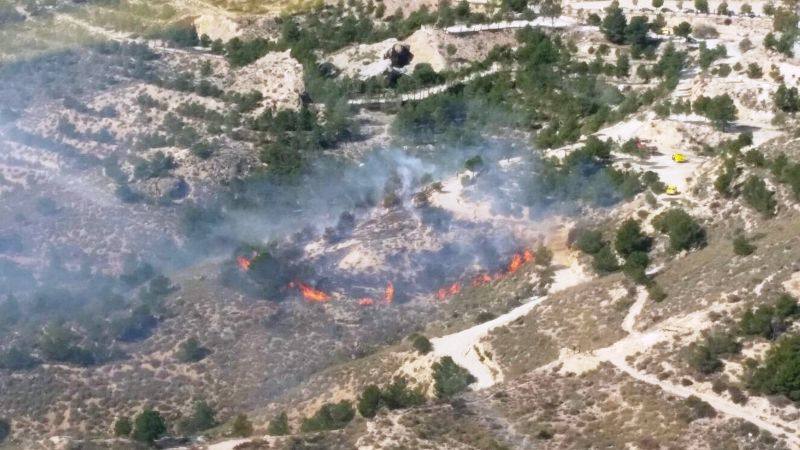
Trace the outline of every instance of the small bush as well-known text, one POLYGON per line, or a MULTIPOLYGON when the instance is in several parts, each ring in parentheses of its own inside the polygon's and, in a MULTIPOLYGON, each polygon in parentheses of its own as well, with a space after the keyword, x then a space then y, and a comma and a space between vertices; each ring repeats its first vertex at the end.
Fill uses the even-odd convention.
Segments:
POLYGON ((749 241, 746 237, 742 235, 737 235, 733 240, 733 251, 735 255, 742 256, 747 256, 752 254, 757 248, 752 244, 749 241))
POLYGON ((686 418, 688 422, 704 418, 711 418, 716 417, 716 412, 711 405, 697 397, 693 395, 684 400, 684 404, 689 408, 689 412, 686 418))
POLYGON ((599 252, 605 245, 603 240, 602 233, 598 230, 584 230, 579 234, 575 244, 578 249, 588 254, 593 255, 599 252))
POLYGON ((183 434, 194 434, 214 427, 218 425, 218 423, 215 418, 215 411, 204 401, 199 401, 194 404, 192 415, 180 421, 178 427, 183 434))
POLYGON ((183 363, 192 363, 200 361, 210 354, 210 350, 202 346, 196 338, 192 337, 182 342, 176 355, 178 360, 183 363))
POLYGON ((661 286, 656 283, 652 282, 647 286, 647 290, 649 298, 654 302, 658 303, 666 299, 668 295, 661 286))
POLYGON ((796 335, 783 338, 767 352, 763 364, 754 370, 748 386, 757 391, 773 395, 778 394, 783 395, 796 402, 800 401, 800 336, 796 335))
POLYGON ((751 175, 744 184, 742 190, 742 197, 748 205, 766 217, 770 217, 775 215, 775 210, 777 206, 777 202, 774 197, 774 193, 768 189, 764 180, 755 175, 751 175))
POLYGON ((652 245, 652 239, 643 233, 639 222, 634 219, 627 219, 621 225, 616 234, 615 247, 616 251, 624 258, 634 253, 645 253, 649 252, 652 245))
POLYGON ((679 251, 702 247, 706 245, 706 232, 690 215, 681 209, 675 208, 660 214, 653 219, 653 227, 659 231, 668 235, 670 242, 669 246, 672 251, 679 251))
POLYGON ((274 436, 282 436, 290 434, 291 431, 289 426, 287 413, 281 412, 280 414, 271 420, 268 426, 267 430, 267 434, 274 436))
POLYGON ((253 432, 253 426, 246 414, 238 414, 234 420, 231 427, 233 436, 242 437, 249 437, 253 432))
POLYGON ((355 412, 349 401, 342 401, 335 404, 327 403, 321 406, 319 410, 311 417, 304 419, 301 426, 301 431, 306 432, 312 432, 342 429, 354 418, 355 412))
POLYGON ((118 437, 127 437, 131 434, 133 427, 132 423, 128 417, 118 417, 114 424, 114 435, 118 437))
POLYGON ((167 430, 165 420, 158 412, 151 409, 145 409, 135 418, 132 437, 136 440, 142 442, 151 443, 165 434, 167 430))
POLYGON ((423 355, 429 353, 433 348, 432 344, 428 338, 424 336, 419 334, 415 334, 412 338, 412 344, 413 348, 423 355))
POLYGON ((618 259, 609 245, 605 245, 593 256, 593 266, 596 271, 601 274, 606 274, 618 271, 620 267, 618 259))
POLYGON ((433 370, 434 386, 437 397, 442 398, 450 398, 463 391, 471 384, 478 380, 467 371, 467 370, 459 366, 448 356, 433 364, 433 370))
POLYGON ((357 405, 357 408, 362 417, 371 418, 375 416, 380 407, 381 392, 379 387, 375 385, 369 385, 364 390, 359 398, 357 405))

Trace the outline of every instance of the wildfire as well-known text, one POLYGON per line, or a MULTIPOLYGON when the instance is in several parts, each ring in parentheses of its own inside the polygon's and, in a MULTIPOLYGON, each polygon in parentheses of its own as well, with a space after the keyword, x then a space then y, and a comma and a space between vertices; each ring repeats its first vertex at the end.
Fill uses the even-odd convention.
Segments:
POLYGON ((394 297, 395 293, 395 289, 393 283, 389 281, 386 286, 384 294, 384 299, 385 303, 390 304, 393 302, 394 297))
POLYGON ((527 249, 520 253, 516 253, 512 258, 508 266, 507 273, 514 273, 518 270, 525 264, 530 262, 534 260, 535 256, 533 252, 527 249))
POLYGON ((307 284, 298 281, 296 282, 290 283, 289 287, 297 287, 300 291, 303 297, 308 300, 314 302, 326 302, 330 300, 330 295, 322 291, 318 290, 307 284))
POLYGON ((252 262, 252 260, 244 256, 238 256, 236 259, 238 267, 240 268, 240 270, 245 272, 249 270, 252 262))
POLYGON ((475 276, 472 280, 472 286, 475 287, 485 285, 490 283, 494 279, 489 274, 483 273, 475 276))
POLYGON ((461 285, 458 281, 452 284, 452 285, 441 288, 437 291, 437 297, 440 301, 444 301, 449 297, 453 296, 457 294, 461 291, 461 285))
POLYGON ((374 304, 374 300, 371 298, 366 297, 359 300, 358 303, 361 306, 370 306, 374 304))

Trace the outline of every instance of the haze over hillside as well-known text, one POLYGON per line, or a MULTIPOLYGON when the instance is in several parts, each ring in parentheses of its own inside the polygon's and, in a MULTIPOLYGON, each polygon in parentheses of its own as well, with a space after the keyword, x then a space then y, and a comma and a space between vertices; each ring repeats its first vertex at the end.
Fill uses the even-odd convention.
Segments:
POLYGON ((800 449, 800 185, 798 11, 795 2, 634 0, 610 1, 536 0, 436 1, 25 0, 0 3, 0 449, 394 449, 663 448, 800 449))

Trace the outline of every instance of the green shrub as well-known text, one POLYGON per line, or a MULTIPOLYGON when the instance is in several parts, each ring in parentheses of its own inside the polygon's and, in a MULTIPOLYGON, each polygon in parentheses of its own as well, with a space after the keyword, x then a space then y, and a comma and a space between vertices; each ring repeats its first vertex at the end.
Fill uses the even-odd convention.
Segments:
POLYGON ((670 243, 669 246, 672 251, 679 251, 702 247, 706 245, 706 232, 688 213, 678 208, 674 208, 660 214, 653 219, 653 225, 655 229, 669 236, 670 243))
POLYGON ((648 282, 648 278, 646 274, 646 269, 649 263, 649 257, 647 253, 638 251, 630 254, 625 261, 622 268, 624 273, 635 282, 641 284, 645 284, 648 282))
POLYGON ((289 426, 287 413, 281 412, 280 414, 272 419, 268 425, 267 432, 268 435, 277 436, 282 436, 290 434, 291 431, 289 426))
POLYGON ((661 286, 654 282, 652 282, 647 285, 647 291, 650 299, 655 302, 658 303, 666 299, 667 298, 667 294, 661 286))
POLYGON ((794 335, 783 338, 770 348, 766 355, 762 364, 754 370, 748 386, 757 391, 772 395, 779 394, 784 395, 795 402, 800 401, 800 336, 794 335))
POLYGON ((687 398, 684 403, 689 409, 688 415, 686 417, 686 421, 689 422, 704 418, 711 418, 716 417, 717 413, 715 409, 708 403, 693 395, 687 398))
POLYGON ((779 296, 775 303, 774 310, 775 308, 775 315, 780 318, 784 319, 798 315, 800 312, 798 305, 797 299, 792 296, 788 294, 784 293, 779 296))
POLYGON ((618 259, 609 245, 604 245, 593 257, 593 267, 599 274, 606 274, 618 271, 620 267, 618 259))
POLYGON ((413 348, 423 355, 429 353, 433 348, 432 344, 428 338, 420 334, 415 334, 412 338, 412 344, 413 348))
POLYGON ((773 305, 761 305, 755 310, 749 310, 745 312, 739 322, 739 329, 741 334, 749 336, 761 336, 770 339, 776 339, 787 327, 787 320, 799 314, 797 300, 793 297, 787 294, 781 294, 773 305))
POLYGON ((355 416, 355 411, 349 401, 342 401, 336 404, 326 403, 311 417, 304 419, 301 426, 301 431, 306 432, 311 432, 333 430, 344 428, 355 416))
POLYGON ((616 234, 615 247, 616 251, 624 258, 626 258, 633 253, 645 253, 649 252, 652 245, 652 239, 642 232, 639 221, 632 219, 627 219, 621 225, 616 234))
POLYGON ((741 334, 748 336, 761 336, 770 339, 774 339, 782 330, 783 326, 777 323, 773 322, 774 312, 774 307, 763 305, 754 310, 749 310, 745 312, 739 322, 739 329, 741 334))
POLYGON ((601 231, 597 230, 585 230, 580 232, 575 243, 576 247, 585 253, 593 255, 599 252, 605 245, 601 231))
POLYGON ((12 347, 4 352, 0 353, 0 369, 14 371, 29 370, 39 365, 39 360, 32 356, 29 352, 25 351, 18 347, 12 347))
POLYGON ((232 431, 231 432, 233 436, 242 437, 249 437, 253 432, 253 426, 246 414, 238 414, 234 420, 231 427, 232 431))
POLYGON ((742 197, 748 205, 766 217, 770 217, 774 215, 777 206, 777 202, 774 198, 774 193, 768 189, 764 180, 755 175, 751 175, 744 184, 742 190, 742 197))
POLYGON ((118 437, 127 437, 131 434, 133 427, 132 423, 128 417, 118 417, 114 424, 114 435, 118 437))
POLYGON ((732 243, 733 247, 734 254, 741 256, 747 256, 752 254, 757 248, 752 244, 749 241, 744 235, 739 235, 734 238, 732 243))
POLYGON ((425 399, 424 395, 420 389, 413 389, 408 386, 408 382, 405 377, 399 376, 393 379, 392 383, 385 387, 381 392, 381 403, 390 409, 401 409, 422 404, 425 399))
POLYGON ((712 352, 706 345, 696 345, 691 348, 688 360, 689 366, 701 373, 706 374, 710 374, 720 370, 724 365, 717 355, 712 352))
POLYGON ((178 428, 185 434, 194 434, 214 427, 218 425, 218 423, 215 418, 215 411, 204 401, 199 401, 194 404, 193 411, 191 416, 182 420, 178 424, 178 428))
POLYGON ((714 185, 716 190, 725 197, 731 197, 735 194, 731 189, 731 185, 738 175, 738 169, 737 171, 735 160, 731 158, 726 160, 722 170, 716 179, 714 185))
POLYGON ((459 366, 453 361, 451 357, 447 356, 432 364, 433 369, 434 387, 437 397, 442 398, 450 398, 465 390, 471 384, 478 380, 467 371, 467 370, 459 366))
POLYGON ((183 363, 192 363, 200 361, 210 354, 210 350, 202 346, 196 338, 192 337, 181 343, 177 353, 177 359, 183 363))
POLYGON ((371 418, 375 416, 380 407, 381 393, 380 388, 375 385, 369 385, 364 390, 359 398, 357 405, 357 408, 362 417, 371 418))
POLYGON ((142 442, 151 443, 165 434, 167 430, 165 420, 158 412, 151 409, 145 409, 135 418, 132 437, 136 440, 142 442))

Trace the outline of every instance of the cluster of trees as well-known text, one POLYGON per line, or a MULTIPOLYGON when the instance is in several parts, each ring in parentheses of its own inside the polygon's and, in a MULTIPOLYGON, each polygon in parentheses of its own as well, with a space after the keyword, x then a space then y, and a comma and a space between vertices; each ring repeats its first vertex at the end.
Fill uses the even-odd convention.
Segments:
POLYGON ((359 398, 357 406, 358 411, 363 417, 368 418, 374 417, 381 408, 385 407, 390 410, 403 409, 422 404, 425 402, 425 397, 423 392, 419 389, 412 388, 408 386, 408 381, 403 377, 396 377, 391 383, 381 388, 376 385, 370 385, 365 388, 359 398))
POLYGON ((765 48, 779 52, 791 57, 793 56, 793 46, 798 36, 797 26, 798 24, 798 15, 793 9, 788 7, 780 7, 772 11, 773 21, 773 31, 767 34, 763 42, 765 48))
POLYGON ((787 87, 785 83, 781 83, 773 96, 774 105, 777 110, 789 113, 795 113, 800 111, 800 96, 796 87, 787 87))
POLYGON ((690 215, 680 208, 674 208, 664 212, 653 218, 652 224, 655 229, 660 232, 667 235, 669 239, 669 249, 674 252, 684 251, 704 247, 707 243, 705 229, 690 215))
MULTIPOLYGON (((145 408, 131 420, 129 417, 123 416, 117 418, 113 425, 113 434, 117 437, 130 438, 143 443, 150 444, 166 435, 170 428, 165 418, 156 410, 149 408, 145 408)), ((221 425, 216 416, 216 412, 206 401, 198 401, 193 404, 190 414, 178 420, 174 426, 175 431, 185 435, 195 435, 221 425)), ((239 437, 246 437, 251 435, 253 431, 253 425, 245 414, 239 414, 231 422, 231 435, 239 437)))
POLYGON ((297 175, 303 169, 308 158, 321 150, 335 146, 339 142, 354 137, 358 132, 355 122, 350 119, 348 106, 342 101, 325 109, 324 121, 320 121, 316 113, 304 105, 299 111, 283 110, 273 115, 272 111, 268 109, 248 125, 254 130, 267 132, 274 136, 274 140, 263 145, 260 156, 262 161, 268 164, 271 173, 283 176, 297 175))
POLYGON ((796 200, 800 200, 800 162, 791 162, 784 153, 779 153, 771 162, 769 165, 770 170, 777 182, 788 185, 788 186, 792 191, 796 200))
POLYGON ((800 401, 800 335, 786 336, 770 348, 766 355, 762 364, 753 370, 747 386, 756 391, 772 395, 783 395, 796 402, 800 401))
POLYGON ((687 361, 690 367, 703 374, 712 374, 722 369, 723 363, 721 358, 733 356, 740 353, 742 345, 733 334, 723 331, 716 330, 706 335, 702 341, 692 344, 689 349, 687 361))
POLYGON ((695 113, 705 116, 719 129, 724 131, 730 123, 736 120, 738 111, 731 97, 727 93, 713 97, 699 96, 693 103, 693 109, 695 113))
MULTIPOLYGON (((617 230, 613 244, 604 238, 602 231, 595 229, 578 230, 573 246, 592 256, 594 269, 601 274, 609 274, 621 270, 635 283, 646 286, 652 298, 656 301, 662 300, 667 296, 658 284, 647 276, 646 269, 650 262, 649 253, 653 244, 653 239, 642 231, 640 222, 635 219, 626 219, 617 230)), ((669 236, 671 251, 687 250, 705 245, 705 231, 694 219, 681 209, 671 209, 655 217, 652 222, 655 229, 669 236)))
POLYGON ((612 145, 610 141, 602 141, 591 135, 584 146, 573 151, 560 162, 556 160, 544 159, 537 161, 536 174, 529 182, 526 191, 528 197, 527 201, 532 207, 543 208, 564 202, 580 201, 599 206, 610 206, 624 199, 629 199, 643 191, 645 187, 640 174, 634 171, 623 171, 612 167, 611 149, 612 145))
POLYGON ((727 52, 725 46, 719 43, 715 48, 710 49, 706 46, 705 42, 701 42, 699 49, 698 63, 703 70, 707 70, 716 59, 724 58, 727 56, 727 52))
POLYGON ((640 222, 634 219, 627 219, 618 227, 613 245, 604 238, 601 231, 591 229, 579 231, 574 245, 583 252, 592 256, 594 269, 601 274, 608 274, 622 269, 635 283, 648 284, 649 280, 645 272, 649 262, 649 252, 652 247, 653 239, 642 232, 640 222), (618 255, 624 260, 623 264, 619 263, 618 255))
POLYGON ((24 303, 11 296, 0 301, 0 337, 15 333, 14 343, 0 352, 0 369, 18 371, 33 369, 43 361, 84 366, 100 364, 126 357, 120 344, 148 338, 159 322, 159 316, 166 313, 163 303, 164 298, 176 289, 168 278, 158 274, 152 266, 138 262, 128 261, 120 278, 112 279, 101 276, 97 279, 81 280, 82 289, 44 289, 36 291, 24 303))
POLYGON ((344 428, 355 416, 355 411, 352 405, 349 401, 344 400, 338 403, 329 403, 323 404, 317 412, 312 416, 304 419, 301 424, 301 431, 308 432, 335 430, 344 428))
MULTIPOLYGON (((800 314, 800 308, 796 299, 787 294, 781 294, 774 303, 762 305, 754 310, 748 309, 741 317, 733 330, 718 329, 708 334, 701 340, 691 345, 688 350, 687 357, 687 363, 698 372, 704 374, 712 374, 722 369, 724 365, 721 359, 739 354, 742 347, 741 339, 751 337, 760 337, 775 341, 788 329, 791 324, 800 314)), ((761 372, 758 377, 765 378, 765 373, 761 372)), ((768 356, 765 362, 770 360, 768 356)))
POLYGON ((137 415, 132 422, 128 417, 119 417, 114 424, 114 434, 118 437, 130 437, 141 442, 151 444, 156 440, 164 436, 167 431, 167 425, 166 421, 158 411, 152 409, 146 408, 137 415))
POLYGON ((737 159, 743 159, 745 163, 756 169, 768 168, 777 182, 787 184, 795 194, 796 198, 800 198, 800 164, 792 163, 783 153, 779 153, 773 160, 769 160, 758 150, 752 149, 742 154, 741 149, 752 144, 752 135, 748 133, 741 133, 737 139, 722 142, 719 147, 719 153, 726 156, 722 169, 715 181, 715 188, 725 197, 734 198, 741 195, 746 204, 767 217, 771 217, 776 213, 777 203, 775 192, 768 187, 762 176, 757 173, 753 173, 742 183, 738 185, 734 184, 742 171, 737 164, 737 159))
POLYGON ((433 369, 434 389, 437 397, 441 399, 451 398, 467 389, 469 385, 478 380, 465 369, 456 364, 451 357, 447 356, 432 364, 433 369))
MULTIPOLYGON (((635 16, 628 22, 624 13, 617 3, 613 2, 605 11, 606 15, 603 19, 600 25, 600 30, 609 41, 615 44, 628 44, 632 46, 632 50, 635 55, 643 51, 653 43, 647 34, 653 27, 646 16, 635 16)), ((661 29, 654 29, 657 33, 661 29)))

